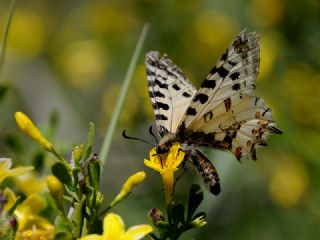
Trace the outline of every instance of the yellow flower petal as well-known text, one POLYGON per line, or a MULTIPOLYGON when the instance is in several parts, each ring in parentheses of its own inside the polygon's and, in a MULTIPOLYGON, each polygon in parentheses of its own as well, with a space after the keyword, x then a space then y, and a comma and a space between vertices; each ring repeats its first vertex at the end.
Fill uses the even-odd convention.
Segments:
POLYGON ((16 211, 18 212, 18 215, 22 215, 27 216, 31 214, 34 215, 38 214, 41 211, 45 208, 45 203, 44 199, 37 194, 31 194, 17 207, 16 211))
POLYGON ((113 240, 118 239, 120 240, 122 235, 124 234, 124 223, 122 219, 119 215, 111 213, 110 213, 104 218, 103 225, 103 235, 105 240, 113 240))
POLYGON ((138 225, 133 227, 132 227, 128 229, 123 238, 123 240, 138 240, 142 238, 149 233, 153 231, 153 228, 149 225, 138 225))
POLYGON ((18 227, 18 231, 25 231, 34 228, 34 226, 35 226, 37 230, 44 230, 48 231, 54 229, 53 225, 45 218, 37 215, 24 215, 21 219, 21 215, 17 215, 16 211, 14 212, 17 216, 19 224, 18 227), (18 217, 20 216, 20 218, 18 217))
POLYGON ((152 160, 144 159, 144 164, 148 167, 158 172, 161 172, 162 170, 161 165, 157 164, 157 163, 150 161, 152 160))
POLYGON ((107 240, 102 236, 100 236, 96 234, 92 234, 82 237, 79 239, 77 240, 107 240))
POLYGON ((31 166, 23 167, 19 167, 11 169, 10 169, 12 165, 12 162, 10 158, 0 158, 0 184, 5 178, 10 177, 22 175, 27 172, 33 170, 33 167, 31 166))
POLYGON ((4 172, 8 170, 12 167, 12 160, 9 158, 0 158, 0 177, 3 171, 4 172))
POLYGON ((174 188, 174 172, 178 170, 178 168, 174 168, 176 169, 167 169, 163 171, 162 172, 161 174, 162 180, 164 187, 165 192, 166 200, 167 205, 171 203, 172 201, 173 194, 174 188))
POLYGON ((17 199, 17 197, 16 197, 14 192, 10 189, 9 188, 5 188, 4 191, 4 195, 7 200, 7 202, 4 207, 5 210, 7 211, 13 206, 17 199))

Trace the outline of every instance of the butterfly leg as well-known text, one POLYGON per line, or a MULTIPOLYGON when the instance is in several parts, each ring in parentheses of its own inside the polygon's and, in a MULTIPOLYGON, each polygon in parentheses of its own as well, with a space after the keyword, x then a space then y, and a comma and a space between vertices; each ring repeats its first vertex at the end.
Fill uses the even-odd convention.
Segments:
POLYGON ((192 162, 196 167, 200 174, 202 176, 207 188, 209 189, 209 191, 215 195, 218 195, 221 189, 220 188, 220 180, 216 169, 208 158, 198 150, 194 149, 193 151, 192 149, 189 156, 192 162))

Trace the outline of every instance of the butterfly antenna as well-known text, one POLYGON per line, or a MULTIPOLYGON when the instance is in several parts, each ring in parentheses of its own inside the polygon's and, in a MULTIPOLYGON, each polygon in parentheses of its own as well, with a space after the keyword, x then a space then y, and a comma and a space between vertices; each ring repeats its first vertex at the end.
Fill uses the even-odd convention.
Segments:
POLYGON ((149 134, 153 136, 157 144, 159 144, 158 140, 153 131, 153 129, 151 125, 149 128, 149 134))
POLYGON ((126 130, 123 130, 122 135, 125 139, 128 139, 141 141, 153 146, 155 145, 143 139, 138 138, 134 137, 131 137, 126 134, 126 130))

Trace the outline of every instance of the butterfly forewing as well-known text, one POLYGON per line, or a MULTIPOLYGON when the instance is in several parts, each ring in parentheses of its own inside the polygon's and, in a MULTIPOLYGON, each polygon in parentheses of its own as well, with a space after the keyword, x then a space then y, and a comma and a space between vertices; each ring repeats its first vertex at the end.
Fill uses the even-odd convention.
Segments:
POLYGON ((182 117, 196 92, 196 90, 177 66, 173 64, 171 60, 164 54, 161 58, 158 52, 153 51, 148 53, 145 60, 148 84, 149 93, 156 118, 156 121, 160 135, 162 136, 168 132, 175 133, 178 125, 182 117))

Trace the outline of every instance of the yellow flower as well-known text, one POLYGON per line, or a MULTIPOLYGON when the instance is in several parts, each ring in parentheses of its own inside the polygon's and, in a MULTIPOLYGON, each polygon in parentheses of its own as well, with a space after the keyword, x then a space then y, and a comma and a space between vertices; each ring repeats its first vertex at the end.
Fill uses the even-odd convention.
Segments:
POLYGON ((15 185, 23 194, 27 195, 41 193, 45 191, 47 191, 47 185, 46 187, 45 177, 39 176, 34 172, 33 172, 17 177, 14 180, 15 185))
POLYGON ((183 161, 185 156, 185 153, 180 149, 180 145, 178 144, 174 144, 170 149, 168 153, 162 154, 157 154, 156 148, 152 149, 149 154, 150 160, 146 159, 144 160, 144 164, 148 167, 154 169, 154 170, 159 172, 162 178, 163 183, 166 196, 166 201, 167 205, 171 203, 172 201, 173 190, 174 182, 174 174, 178 169, 178 168, 183 161))
MULTIPOLYGON (((50 224, 48 220, 38 215, 45 207, 45 203, 44 199, 37 194, 31 194, 15 209, 14 213, 18 220, 18 233, 22 234, 29 231, 34 232, 35 228, 39 235, 39 233, 51 232, 54 231, 54 226, 50 224)), ((9 201, 5 205, 5 211, 11 208, 17 199, 16 195, 9 189, 7 187, 4 191, 5 198, 9 201)), ((32 239, 34 238, 29 238, 32 239)))
POLYGON ((24 113, 20 112, 16 112, 15 115, 15 119, 18 126, 24 133, 37 142, 45 149, 48 151, 53 151, 53 147, 51 143, 44 137, 43 136, 39 130, 33 123, 24 113))
POLYGON ((142 238, 149 233, 153 231, 153 228, 149 225, 143 224, 145 225, 140 225, 134 226, 125 231, 123 219, 118 215, 113 213, 109 213, 104 219, 103 224, 103 235, 91 234, 83 237, 79 240, 137 240, 142 238))
POLYGON ((23 167, 19 167, 11 169, 10 169, 12 166, 12 162, 10 158, 0 158, 0 185, 5 178, 14 176, 18 176, 23 174, 34 169, 33 168, 32 166, 23 167))
POLYGON ((144 171, 139 171, 141 172, 138 172, 129 177, 123 185, 119 193, 115 198, 110 205, 112 207, 124 198, 129 194, 130 194, 133 188, 137 185, 144 181, 146 174, 144 171))

